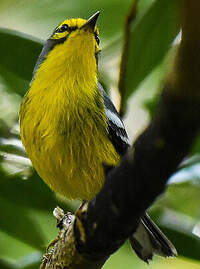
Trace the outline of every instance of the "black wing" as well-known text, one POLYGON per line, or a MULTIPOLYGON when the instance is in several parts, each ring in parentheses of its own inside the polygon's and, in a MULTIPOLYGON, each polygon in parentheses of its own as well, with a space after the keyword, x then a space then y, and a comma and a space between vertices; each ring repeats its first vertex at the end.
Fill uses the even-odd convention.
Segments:
POLYGON ((109 135, 110 139, 112 142, 118 154, 122 156, 126 151, 130 144, 129 143, 128 135, 127 134, 123 123, 115 107, 110 99, 105 92, 101 84, 99 82, 98 84, 98 88, 100 91, 103 97, 105 108, 107 119, 109 135))

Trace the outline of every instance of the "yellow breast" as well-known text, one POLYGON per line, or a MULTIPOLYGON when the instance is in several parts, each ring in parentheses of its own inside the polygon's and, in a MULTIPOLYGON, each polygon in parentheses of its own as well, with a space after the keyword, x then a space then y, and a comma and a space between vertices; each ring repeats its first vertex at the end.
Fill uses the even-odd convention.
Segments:
MULTIPOLYGON (((105 178, 104 169, 104 164, 109 165, 115 165, 119 162, 119 157, 108 137, 107 125, 102 96, 97 88, 97 79, 96 70, 92 70, 91 67, 84 71, 74 72, 66 66, 64 71, 58 68, 61 66, 60 60, 57 68, 55 54, 49 56, 49 62, 54 62, 54 69, 49 70, 49 73, 43 71, 50 67, 43 65, 40 69, 22 103, 20 114, 20 125, 22 141, 35 169, 41 177, 53 190, 70 199, 81 199, 88 200, 95 196, 102 186, 105 178)), ((73 66, 78 66, 78 62, 82 59, 73 60, 73 66)))

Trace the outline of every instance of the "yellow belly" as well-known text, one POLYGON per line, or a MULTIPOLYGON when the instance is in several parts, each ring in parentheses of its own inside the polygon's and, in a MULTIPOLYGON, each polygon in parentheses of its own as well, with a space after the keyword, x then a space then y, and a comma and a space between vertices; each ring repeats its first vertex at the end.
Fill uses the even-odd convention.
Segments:
POLYGON ((44 105, 40 104, 40 109, 33 110, 37 102, 30 102, 26 107, 26 97, 20 113, 20 120, 22 141, 25 146, 26 151, 34 167, 40 176, 50 187, 54 191, 70 199, 77 199, 88 200, 95 196, 100 191, 105 179, 104 168, 104 164, 114 166, 119 162, 119 156, 108 137, 108 132, 105 114, 101 107, 99 112, 94 105, 92 108, 90 102, 87 107, 77 103, 72 105, 68 103, 64 105, 58 104, 54 107, 53 100, 49 109, 44 110, 44 105), (64 110, 61 106, 66 107, 64 110))
MULTIPOLYGON (((60 136, 54 137, 55 141, 51 143, 51 147, 44 144, 38 151, 37 145, 29 155, 36 170, 41 177, 50 187, 52 189, 62 195, 70 199, 77 199, 88 200, 95 196, 97 192, 99 192, 105 180, 104 168, 103 164, 111 165, 115 165, 119 162, 119 157, 110 141, 105 137, 96 132, 92 133, 84 134, 80 132, 79 136, 72 135, 71 137, 60 136)), ((50 140, 45 142, 49 145, 50 140)))

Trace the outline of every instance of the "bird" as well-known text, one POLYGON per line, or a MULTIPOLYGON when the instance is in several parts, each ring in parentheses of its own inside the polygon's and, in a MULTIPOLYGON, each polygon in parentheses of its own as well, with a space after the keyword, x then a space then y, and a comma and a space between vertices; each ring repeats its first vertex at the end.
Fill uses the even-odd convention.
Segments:
MULTIPOLYGON (((45 43, 34 68, 29 88, 22 101, 20 109, 20 128, 21 138, 27 154, 38 174, 53 191, 69 199, 78 199, 84 201, 88 201, 95 197, 102 187, 106 177, 107 171, 106 167, 115 167, 130 146, 129 139, 122 120, 111 100, 104 90, 98 78, 98 66, 99 54, 101 50, 100 46, 99 31, 96 25, 100 12, 98 11, 88 19, 74 18, 65 20, 57 26, 45 43)), ((136 231, 130 238, 131 246, 143 261, 147 262, 156 254, 163 256, 176 256, 176 249, 145 212, 136 231)))

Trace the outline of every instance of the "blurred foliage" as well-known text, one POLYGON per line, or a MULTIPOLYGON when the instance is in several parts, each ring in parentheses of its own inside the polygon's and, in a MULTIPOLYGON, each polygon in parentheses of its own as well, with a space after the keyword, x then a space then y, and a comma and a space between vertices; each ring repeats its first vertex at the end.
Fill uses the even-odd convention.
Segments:
MULTIPOLYGON (((33 170, 20 141, 18 121, 18 112, 21 99, 28 87, 34 65, 44 41, 59 22, 69 17, 87 17, 97 10, 102 11, 98 22, 100 27, 102 46, 102 54, 100 62, 100 77, 106 88, 112 87, 116 88, 118 77, 118 69, 123 41, 123 32, 125 17, 128 12, 133 0, 105 0, 89 1, 71 0, 58 2, 51 0, 36 1, 32 0, 0 0, 0 59, 0 198, 0 269, 34 269, 39 267, 43 251, 48 242, 56 236, 56 222, 51 214, 54 207, 59 205, 66 210, 74 210, 77 204, 62 200, 50 190, 33 170)), ((131 28, 131 39, 125 79, 126 84, 125 101, 124 105, 136 95, 135 91, 139 92, 142 105, 152 118, 156 109, 163 78, 167 71, 173 58, 175 47, 172 43, 179 31, 178 5, 180 0, 140 0, 137 17, 131 28)), ((199 211, 200 201, 200 168, 199 164, 200 156, 200 137, 198 137, 191 155, 179 168, 176 174, 170 179, 168 189, 165 196, 158 200, 152 208, 150 213, 176 246, 180 256, 191 260, 174 259, 165 261, 158 257, 148 268, 200 268, 198 263, 200 248, 200 215, 199 211)), ((105 264, 104 268, 144 268, 145 265, 132 254, 127 243, 105 264)), ((129 126, 129 129, 138 127, 129 126)))
POLYGON ((169 50, 172 42, 177 35, 179 30, 178 5, 178 1, 168 0, 161 1, 155 1, 148 10, 144 13, 142 17, 138 17, 133 25, 132 30, 129 50, 127 62, 127 70, 125 80, 125 85, 126 89, 125 96, 129 97, 137 87, 142 80, 159 64, 169 50), (168 25, 167 30, 168 31, 164 31, 166 25, 168 25), (142 53, 140 52, 142 47, 142 53))

